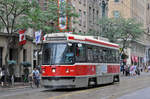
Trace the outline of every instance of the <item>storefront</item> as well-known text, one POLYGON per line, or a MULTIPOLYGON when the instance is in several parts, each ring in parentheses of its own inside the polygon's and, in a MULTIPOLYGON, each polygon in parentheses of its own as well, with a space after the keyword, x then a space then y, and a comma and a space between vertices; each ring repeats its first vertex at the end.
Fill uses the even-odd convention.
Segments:
POLYGON ((22 62, 27 62, 31 63, 30 72, 32 71, 33 67, 33 51, 36 47, 37 46, 33 43, 33 39, 31 37, 27 37, 27 41, 25 45, 21 48, 19 44, 19 35, 16 34, 15 37, 16 42, 14 47, 12 48, 7 49, 7 36, 9 36, 5 33, 0 33, 0 67, 5 67, 5 58, 7 50, 9 50, 8 57, 8 61, 12 61, 16 62, 14 71, 15 74, 14 74, 16 78, 20 78, 23 74, 23 67, 21 65, 22 62))

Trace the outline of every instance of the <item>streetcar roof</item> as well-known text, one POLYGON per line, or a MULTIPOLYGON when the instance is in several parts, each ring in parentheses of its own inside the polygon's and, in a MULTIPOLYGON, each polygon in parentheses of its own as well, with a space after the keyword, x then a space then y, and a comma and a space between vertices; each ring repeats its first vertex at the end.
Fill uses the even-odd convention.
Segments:
POLYGON ((44 41, 46 41, 46 38, 50 37, 48 38, 55 37, 63 37, 67 39, 65 40, 72 41, 77 41, 80 42, 78 41, 84 42, 88 42, 102 45, 112 47, 119 48, 119 45, 117 44, 102 40, 98 40, 93 38, 93 37, 88 36, 84 36, 78 35, 67 33, 53 33, 51 34, 47 34, 43 37, 45 38, 44 41))

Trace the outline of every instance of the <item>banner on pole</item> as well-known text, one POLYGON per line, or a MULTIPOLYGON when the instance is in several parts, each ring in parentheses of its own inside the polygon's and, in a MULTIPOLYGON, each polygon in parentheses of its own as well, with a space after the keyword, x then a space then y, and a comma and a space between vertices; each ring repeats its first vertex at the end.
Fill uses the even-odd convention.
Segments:
POLYGON ((42 31, 40 30, 38 31, 36 31, 35 34, 35 40, 36 44, 40 43, 41 39, 41 35, 42 31))
POLYGON ((23 45, 26 44, 26 38, 25 34, 26 30, 25 29, 23 30, 19 30, 19 45, 23 45))
POLYGON ((62 30, 60 31, 67 29, 67 25, 68 23, 67 22, 68 18, 66 12, 66 8, 67 0, 58 0, 58 10, 59 8, 58 13, 58 24, 59 30, 62 30))

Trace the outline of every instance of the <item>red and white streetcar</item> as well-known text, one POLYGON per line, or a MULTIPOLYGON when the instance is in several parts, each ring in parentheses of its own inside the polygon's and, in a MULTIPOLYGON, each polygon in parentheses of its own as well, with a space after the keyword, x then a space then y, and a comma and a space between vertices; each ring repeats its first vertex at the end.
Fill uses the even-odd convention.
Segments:
POLYGON ((48 34, 44 36, 44 40, 42 56, 42 67, 41 65, 42 71, 42 76, 43 84, 45 88, 73 88, 86 87, 96 85, 111 83, 115 82, 119 82, 119 77, 120 79, 119 72, 120 74, 119 53, 119 46, 116 44, 100 40, 93 39, 90 37, 76 35, 65 33, 56 33, 54 34, 48 34))

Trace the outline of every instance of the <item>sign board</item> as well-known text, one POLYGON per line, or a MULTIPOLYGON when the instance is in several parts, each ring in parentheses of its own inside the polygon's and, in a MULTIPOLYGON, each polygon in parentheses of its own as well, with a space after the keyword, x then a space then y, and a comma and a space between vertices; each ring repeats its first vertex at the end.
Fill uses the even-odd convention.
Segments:
POLYGON ((67 29, 67 20, 68 20, 66 12, 66 8, 67 0, 58 0, 58 7, 59 11, 57 12, 59 12, 59 16, 58 23, 59 30, 63 30, 67 29))

